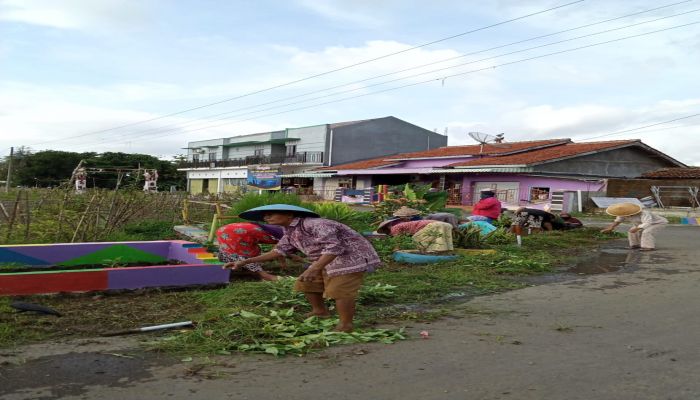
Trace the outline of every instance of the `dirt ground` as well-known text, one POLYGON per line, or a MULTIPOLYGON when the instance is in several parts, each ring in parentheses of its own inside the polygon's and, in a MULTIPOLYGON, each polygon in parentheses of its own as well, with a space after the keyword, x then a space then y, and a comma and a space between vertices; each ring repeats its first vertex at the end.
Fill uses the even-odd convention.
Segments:
POLYGON ((139 350, 136 337, 70 340, 26 346, 0 353, 0 399, 137 399, 144 398, 201 399, 416 399, 700 399, 700 349, 698 345, 700 290, 700 227, 679 226, 666 229, 659 237, 659 251, 648 253, 624 250, 625 242, 616 242, 563 274, 535 278, 527 288, 455 304, 452 317, 429 323, 415 324, 407 329, 414 339, 391 345, 376 344, 340 347, 302 358, 283 358, 238 355, 205 359, 183 360, 139 350), (429 332, 428 339, 419 339, 422 330, 429 332))

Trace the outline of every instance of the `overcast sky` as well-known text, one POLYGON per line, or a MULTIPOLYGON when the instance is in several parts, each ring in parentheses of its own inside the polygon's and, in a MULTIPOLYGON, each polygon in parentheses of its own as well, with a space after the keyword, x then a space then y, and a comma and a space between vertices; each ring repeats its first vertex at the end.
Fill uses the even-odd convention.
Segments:
MULTIPOLYGON (((504 133, 509 141, 548 138, 583 140, 700 113, 700 25, 692 25, 549 56, 547 54, 700 21, 700 0, 691 1, 605 23, 595 23, 680 1, 588 0, 298 83, 252 95, 247 94, 571 2, 567 0, 432 1, 404 0, 267 0, 245 1, 207 0, 0 0, 0 155, 8 155, 10 146, 28 146, 35 150, 109 151, 142 152, 166 158, 182 152, 188 141, 239 135, 278 129, 392 115, 428 129, 449 134, 449 145, 472 143, 466 132, 504 133), (241 96, 247 96, 164 118, 154 118, 241 96), (530 50, 526 49, 568 39, 574 40, 530 50), (543 35, 551 36, 508 46, 503 46, 543 35), (432 81, 396 90, 388 89, 429 80, 432 81), (429 63, 437 64, 400 72, 429 63), (687 14, 646 22, 681 13, 687 14)), ((597 140, 638 138, 687 164, 700 165, 700 115, 638 131, 601 137, 597 140)))

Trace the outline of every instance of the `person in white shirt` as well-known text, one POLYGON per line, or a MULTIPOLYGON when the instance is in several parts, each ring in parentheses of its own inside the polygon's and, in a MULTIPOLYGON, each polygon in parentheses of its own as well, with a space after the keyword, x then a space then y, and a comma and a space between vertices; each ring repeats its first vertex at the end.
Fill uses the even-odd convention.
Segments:
POLYGON ((640 205, 633 203, 618 203, 610 206, 606 209, 606 213, 616 217, 613 224, 600 231, 603 233, 610 233, 619 225, 623 223, 629 223, 633 225, 628 231, 628 237, 630 248, 645 251, 650 251, 655 249, 655 239, 654 234, 668 224, 668 220, 645 209, 640 205))

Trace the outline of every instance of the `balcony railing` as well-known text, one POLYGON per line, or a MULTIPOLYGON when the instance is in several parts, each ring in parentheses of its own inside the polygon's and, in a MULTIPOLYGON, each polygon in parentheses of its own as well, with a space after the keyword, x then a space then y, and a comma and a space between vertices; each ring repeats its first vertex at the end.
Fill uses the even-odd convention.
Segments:
POLYGON ((275 164, 323 164, 323 152, 302 152, 291 156, 287 155, 271 155, 249 156, 244 158, 217 160, 199 160, 184 162, 178 167, 183 168, 210 168, 233 167, 238 167, 252 165, 275 164))

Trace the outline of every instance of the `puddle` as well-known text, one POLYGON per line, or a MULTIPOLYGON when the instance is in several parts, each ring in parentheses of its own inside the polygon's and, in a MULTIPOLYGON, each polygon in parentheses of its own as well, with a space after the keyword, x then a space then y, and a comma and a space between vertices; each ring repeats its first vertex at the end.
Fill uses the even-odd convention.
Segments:
POLYGON ((581 275, 592 275, 619 271, 624 267, 629 266, 633 266, 637 264, 640 258, 639 252, 634 251, 630 251, 626 249, 605 249, 598 252, 595 256, 586 258, 579 261, 573 266, 566 269, 563 272, 581 275))
POLYGON ((0 395, 17 392, 47 388, 48 393, 39 397, 41 399, 56 399, 71 395, 78 395, 84 392, 84 387, 88 385, 125 386, 133 382, 151 378, 150 368, 156 365, 161 365, 174 362, 156 354, 136 351, 128 354, 86 353, 72 353, 42 357, 17 366, 3 367, 0 377, 0 395))

